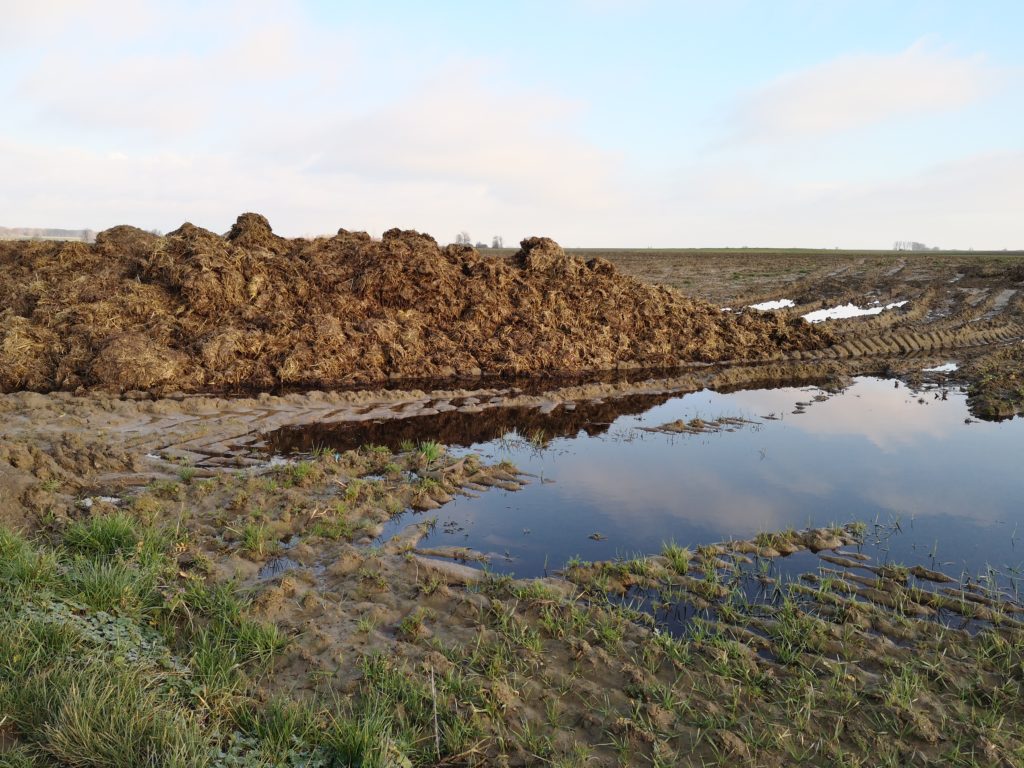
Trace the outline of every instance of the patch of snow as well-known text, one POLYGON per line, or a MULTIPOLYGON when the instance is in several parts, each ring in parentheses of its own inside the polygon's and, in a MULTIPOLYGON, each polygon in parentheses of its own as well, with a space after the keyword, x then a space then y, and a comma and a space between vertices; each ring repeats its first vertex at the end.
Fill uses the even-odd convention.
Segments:
POLYGON ((780 299, 778 300, 768 301, 750 305, 747 308, 761 311, 768 311, 786 308, 795 306, 795 301, 788 299, 780 299))
POLYGON ((959 367, 956 362, 949 362, 938 366, 922 369, 925 372, 939 372, 944 373, 957 371, 959 367))
POLYGON ((803 319, 811 323, 823 322, 832 319, 844 319, 861 316, 876 315, 885 310, 901 307, 908 303, 905 299, 904 301, 864 308, 858 307, 851 303, 835 307, 818 310, 803 315, 803 319))

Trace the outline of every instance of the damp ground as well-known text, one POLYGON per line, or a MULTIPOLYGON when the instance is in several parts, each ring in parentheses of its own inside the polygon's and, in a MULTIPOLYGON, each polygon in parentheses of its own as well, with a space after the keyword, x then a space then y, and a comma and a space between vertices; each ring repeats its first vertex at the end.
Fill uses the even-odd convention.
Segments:
POLYGON ((1024 609, 1016 595, 1015 468, 1021 421, 976 422, 954 371, 933 371, 950 357, 902 358, 906 380, 849 376, 829 364, 694 372, 670 379, 579 385, 527 395, 506 387, 482 390, 384 391, 163 399, 21 393, 0 397, 4 423, 0 455, 0 631, 10 641, 0 648, 0 759, 20 766, 95 765, 101 749, 120 765, 603 765, 1015 765, 1024 760, 1024 609), (757 390, 750 381, 804 382, 757 390))

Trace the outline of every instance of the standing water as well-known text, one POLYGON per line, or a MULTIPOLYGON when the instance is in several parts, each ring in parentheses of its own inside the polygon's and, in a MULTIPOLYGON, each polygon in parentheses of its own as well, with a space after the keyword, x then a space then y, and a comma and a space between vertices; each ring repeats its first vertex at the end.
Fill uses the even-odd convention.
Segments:
MULTIPOLYGON (((859 378, 839 394, 808 386, 723 393, 708 391, 633 403, 639 412, 584 424, 559 407, 549 415, 554 429, 546 432, 536 413, 505 413, 501 438, 482 439, 470 429, 461 443, 448 428, 445 435, 454 454, 473 452, 491 461, 508 460, 533 477, 524 489, 515 493, 493 489, 475 498, 460 498, 432 514, 438 522, 423 546, 458 545, 488 553, 492 570, 528 577, 556 571, 572 558, 599 560, 658 553, 669 540, 688 547, 770 531, 863 521, 900 532, 883 543, 879 558, 976 576, 992 568, 1012 578, 1024 564, 1024 472, 1020 472, 1024 441, 1024 421, 980 422, 970 418, 963 393, 938 387, 917 391, 889 379, 859 378), (651 431, 667 423, 725 420, 720 430, 676 433, 651 431), (572 433, 544 439, 567 425, 572 433)), ((382 537, 386 538, 426 516, 409 512, 392 519, 382 537)), ((395 428, 408 438, 417 419, 407 419, 395 428)), ((380 443, 387 423, 365 426, 380 443)), ((330 431, 320 431, 317 439, 329 444, 330 431)), ((344 440, 358 439, 347 425, 344 440)))

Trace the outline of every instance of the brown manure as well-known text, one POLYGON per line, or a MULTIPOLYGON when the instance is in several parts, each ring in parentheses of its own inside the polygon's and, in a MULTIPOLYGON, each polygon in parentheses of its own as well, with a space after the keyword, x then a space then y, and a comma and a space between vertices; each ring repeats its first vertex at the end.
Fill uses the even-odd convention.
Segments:
POLYGON ((125 225, 98 234, 95 245, 11 242, 0 246, 0 390, 73 390, 82 387, 116 390, 185 391, 311 387, 326 388, 403 378, 567 374, 624 368, 670 368, 686 362, 769 359, 785 352, 824 348, 834 341, 829 331, 770 313, 727 314, 711 304, 619 274, 609 261, 571 257, 549 238, 528 238, 513 258, 485 255, 468 246, 441 246, 429 235, 392 228, 379 241, 341 229, 335 237, 290 240, 274 235, 265 217, 246 212, 224 237, 187 223, 162 238, 125 225))
POLYGON ((189 364, 187 356, 180 352, 170 349, 139 333, 120 335, 109 341, 95 357, 91 366, 91 377, 101 386, 131 390, 145 390, 166 384, 177 384, 185 379, 189 364))

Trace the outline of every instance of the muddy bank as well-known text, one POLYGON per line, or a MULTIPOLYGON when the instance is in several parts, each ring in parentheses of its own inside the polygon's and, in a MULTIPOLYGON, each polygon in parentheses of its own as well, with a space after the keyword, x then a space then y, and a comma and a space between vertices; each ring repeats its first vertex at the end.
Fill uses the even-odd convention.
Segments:
POLYGON ((610 562, 570 562, 562 579, 515 580, 415 554, 415 532, 376 549, 358 545, 362 522, 394 494, 414 490, 405 478, 367 479, 392 464, 425 477, 452 469, 450 490, 512 469, 453 464, 435 445, 402 456, 373 449, 274 468, 255 476, 179 477, 135 493, 99 500, 67 519, 52 519, 31 542, 0 528, 0 662, 1 759, 24 765, 90 764, 99 744, 138 765, 609 766, 680 765, 954 765, 966 754, 979 765, 1014 765, 1024 750, 1020 657, 1024 644, 1020 604, 995 588, 956 581, 940 572, 876 562, 861 551, 869 526, 764 533, 752 540, 685 548, 669 542, 658 555, 610 562), (771 577, 771 560, 809 552, 818 560, 799 581, 780 583, 771 577), (685 632, 667 632, 662 617, 667 610, 689 610, 685 632), (747 580, 762 585, 759 599, 748 599, 747 580), (137 720, 142 707, 160 727, 137 720))
POLYGON ((999 351, 980 359, 973 364, 968 372, 971 382, 969 390, 969 402, 972 412, 982 418, 996 420, 1011 418, 1024 412, 1024 345, 1017 345, 999 351))
POLYGON ((621 367, 672 367, 682 362, 769 358, 781 352, 822 347, 830 340, 829 332, 767 314, 723 315, 715 306, 619 274, 607 260, 570 258, 549 238, 529 238, 512 258, 484 255, 467 246, 439 247, 431 236, 391 229, 380 240, 342 230, 334 238, 288 240, 274 235, 263 216, 244 213, 224 237, 186 223, 163 238, 124 225, 98 234, 96 243, 0 243, 0 390, 72 390, 96 387, 117 390, 203 391, 237 389, 264 390, 284 386, 333 387, 399 378, 529 374, 605 370, 621 367))

